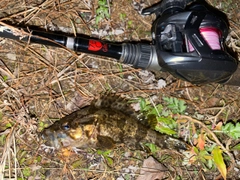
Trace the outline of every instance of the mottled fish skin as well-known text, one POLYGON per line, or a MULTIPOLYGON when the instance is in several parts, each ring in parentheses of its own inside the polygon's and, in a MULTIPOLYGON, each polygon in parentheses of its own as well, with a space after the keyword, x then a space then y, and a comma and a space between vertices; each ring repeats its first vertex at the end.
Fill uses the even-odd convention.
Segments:
POLYGON ((107 94, 92 102, 92 104, 78 110, 56 122, 51 126, 43 131, 42 137, 45 141, 45 144, 56 148, 67 147, 74 147, 82 149, 90 148, 99 149, 112 149, 118 144, 123 144, 133 150, 144 150, 144 143, 153 143, 163 149, 167 149, 184 150, 188 149, 188 145, 184 142, 166 135, 161 134, 140 123, 136 116, 135 112, 124 99, 113 94, 107 94))

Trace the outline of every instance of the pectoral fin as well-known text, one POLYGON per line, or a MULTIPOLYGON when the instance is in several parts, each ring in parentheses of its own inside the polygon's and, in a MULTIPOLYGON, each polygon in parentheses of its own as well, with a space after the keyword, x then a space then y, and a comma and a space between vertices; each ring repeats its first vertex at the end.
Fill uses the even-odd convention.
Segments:
POLYGON ((102 136, 98 135, 97 137, 98 143, 97 142, 97 147, 101 149, 113 149, 115 147, 115 143, 113 139, 107 136, 102 136))

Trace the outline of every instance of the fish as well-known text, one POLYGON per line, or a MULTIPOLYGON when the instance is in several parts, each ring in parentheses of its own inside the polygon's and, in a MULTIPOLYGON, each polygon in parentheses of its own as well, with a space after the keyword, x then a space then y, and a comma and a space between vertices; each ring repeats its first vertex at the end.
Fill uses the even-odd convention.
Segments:
POLYGON ((147 150, 146 143, 152 143, 162 149, 170 149, 180 151, 188 149, 188 144, 181 140, 165 134, 162 134, 152 129, 151 127, 140 121, 135 110, 129 105, 128 100, 114 94, 106 94, 97 99, 93 100, 91 104, 80 109, 64 117, 47 128, 44 129, 41 136, 44 141, 45 145, 58 149, 68 147, 83 149, 101 149, 99 150, 113 149, 119 145, 123 145, 132 150, 147 150))

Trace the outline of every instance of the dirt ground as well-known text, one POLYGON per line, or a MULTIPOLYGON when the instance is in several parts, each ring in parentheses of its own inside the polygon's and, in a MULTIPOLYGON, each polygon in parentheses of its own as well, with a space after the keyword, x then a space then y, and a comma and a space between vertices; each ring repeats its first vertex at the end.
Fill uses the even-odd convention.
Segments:
MULTIPOLYGON (((111 91, 126 98, 135 100, 138 96, 152 101, 155 105, 163 102, 163 97, 175 97, 183 100, 187 103, 186 117, 193 118, 201 123, 193 127, 199 128, 206 136, 213 137, 210 133, 219 123, 238 122, 240 112, 239 87, 216 84, 211 84, 196 86, 173 77, 168 72, 150 72, 132 68, 127 65, 121 65, 112 59, 81 53, 77 53, 67 49, 23 42, 1 38, 0 43, 0 135, 0 179, 107 179, 137 179, 144 161, 150 154, 139 151, 130 151, 124 147, 120 147, 106 154, 92 150, 87 152, 77 153, 68 150, 60 152, 47 152, 42 148, 39 135, 42 130, 57 120, 86 105, 93 99, 99 97, 101 93, 111 91), (202 127, 209 127, 209 132, 202 127)), ((47 31, 56 31, 74 35, 83 34, 114 42, 147 40, 151 42, 151 26, 156 16, 143 16, 139 13, 142 8, 150 6, 159 1, 155 0, 119 0, 107 1, 109 18, 104 18, 96 25, 96 17, 100 16, 96 11, 99 7, 98 0, 22 0, 10 1, 6 0, 0 2, 0 23, 8 23, 20 26, 36 26, 47 31)), ((197 161, 187 166, 181 163, 185 156, 169 150, 155 153, 156 158, 167 168, 156 169, 157 172, 162 170, 161 179, 222 179, 217 168, 207 168, 197 161)), ((235 52, 240 54, 240 2, 236 0, 210 0, 209 3, 223 11, 227 14, 230 24, 230 30, 226 45, 235 52)), ((240 179, 240 161, 239 150, 232 150, 228 148, 238 144, 239 140, 220 135, 216 143, 224 150, 225 163, 227 167, 227 179, 240 179)), ((209 142, 216 140, 209 138, 209 142)))

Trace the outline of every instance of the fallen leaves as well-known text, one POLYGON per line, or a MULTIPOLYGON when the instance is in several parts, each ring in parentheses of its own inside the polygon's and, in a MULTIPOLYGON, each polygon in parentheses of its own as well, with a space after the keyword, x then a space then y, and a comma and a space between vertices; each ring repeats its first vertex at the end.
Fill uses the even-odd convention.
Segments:
POLYGON ((143 163, 143 167, 141 169, 139 177, 138 176, 137 180, 152 180, 163 179, 166 172, 167 168, 152 157, 150 156, 149 158, 145 159, 143 163))
POLYGON ((214 161, 217 166, 219 171, 220 171, 221 174, 224 179, 225 180, 226 180, 227 171, 226 166, 224 162, 222 154, 222 151, 217 145, 213 150, 212 152, 213 158, 214 161))

